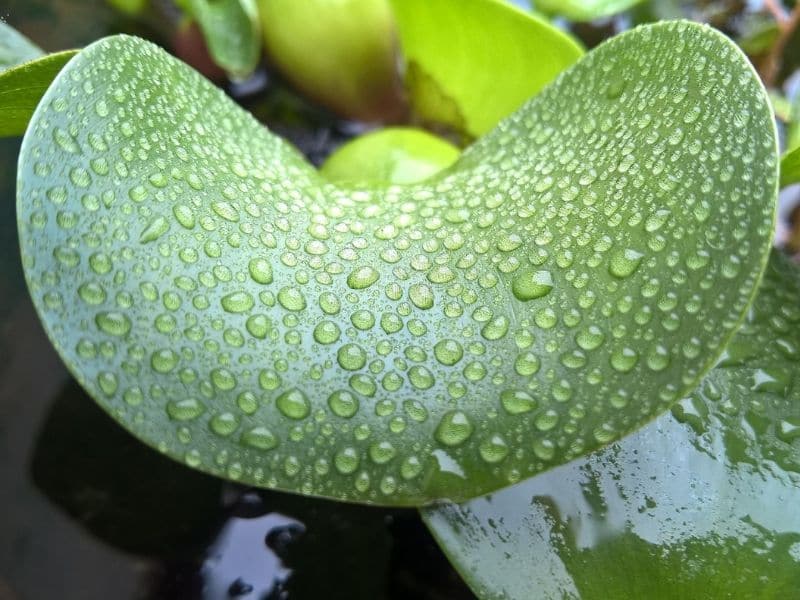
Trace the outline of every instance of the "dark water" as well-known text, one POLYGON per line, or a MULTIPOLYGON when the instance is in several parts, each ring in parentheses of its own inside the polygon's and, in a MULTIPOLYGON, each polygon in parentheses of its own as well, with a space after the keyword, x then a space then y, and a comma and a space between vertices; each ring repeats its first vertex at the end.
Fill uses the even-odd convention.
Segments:
MULTIPOLYGON (((247 489, 196 473, 156 453, 131 437, 106 416, 69 376, 42 331, 26 291, 20 265, 16 229, 14 184, 19 140, 0 140, 0 521, 0 600, 55 599, 59 600, 238 598, 250 600, 385 599, 459 600, 473 598, 431 538, 415 511, 378 509, 247 489)), ((4 0, 0 15, 47 50, 81 46, 107 34, 122 31, 139 34, 170 46, 170 21, 122 19, 100 0, 4 0)), ((316 162, 358 128, 314 110, 273 81, 265 92, 240 91, 243 103, 279 133, 289 137, 316 162)))

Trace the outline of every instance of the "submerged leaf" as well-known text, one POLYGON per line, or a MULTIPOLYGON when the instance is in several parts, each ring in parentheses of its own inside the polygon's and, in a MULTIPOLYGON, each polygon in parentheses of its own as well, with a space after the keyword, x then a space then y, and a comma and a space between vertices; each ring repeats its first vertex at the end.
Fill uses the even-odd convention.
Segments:
POLYGON ((775 253, 747 323, 735 337, 720 364, 712 370, 695 393, 657 421, 604 450, 487 497, 464 504, 425 509, 423 516, 446 553, 481 599, 527 600, 535 589, 537 597, 600 600, 608 598, 747 598, 780 599, 794 596, 800 585, 800 397, 800 269, 775 253))
POLYGON ((47 55, 0 72, 0 137, 16 136, 23 134, 36 107, 53 80, 67 62, 76 54, 78 50, 68 50, 47 55))
POLYGON ((34 44, 26 37, 0 19, 0 73, 5 70, 25 62, 33 60, 43 55, 44 51, 34 44))
POLYGON ((139 438, 195 468, 251 484, 347 500, 392 504, 417 504, 443 497, 464 499, 510 484, 612 442, 656 416, 688 392, 717 360, 749 305, 767 257, 773 226, 777 178, 776 137, 768 100, 746 59, 730 41, 707 27, 671 22, 637 29, 600 46, 463 154, 453 166, 421 184, 348 190, 329 184, 288 144, 274 136, 196 73, 150 44, 123 36, 94 43, 70 62, 40 103, 21 147, 17 214, 27 285, 47 331, 72 372, 95 399, 139 438))
POLYGON ((236 78, 245 78, 254 71, 260 59, 261 41, 260 21, 255 0, 189 0, 188 6, 203 32, 210 54, 216 63, 236 78))
POLYGON ((574 39, 548 22, 498 0, 463 0, 457 3, 446 0, 393 0, 392 4, 398 27, 399 36, 406 63, 406 83, 414 111, 426 121, 443 124, 474 137, 484 133, 534 95, 583 54, 582 49, 574 39))
POLYGON ((460 153, 459 149, 445 140, 418 129, 406 128, 386 128, 357 138, 338 149, 329 157, 319 171, 332 182, 346 185, 359 184, 373 184, 382 185, 415 183, 425 179, 452 165, 457 159, 460 153))

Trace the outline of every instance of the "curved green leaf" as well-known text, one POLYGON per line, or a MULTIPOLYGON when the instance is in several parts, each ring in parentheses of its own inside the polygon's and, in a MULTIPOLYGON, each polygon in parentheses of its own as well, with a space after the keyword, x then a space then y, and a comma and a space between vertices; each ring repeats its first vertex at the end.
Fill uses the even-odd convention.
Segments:
POLYGON ((326 161, 319 171, 332 182, 348 185, 357 184, 367 184, 380 185, 415 183, 423 180, 452 165, 460 154, 460 150, 450 143, 423 130, 408 128, 387 128, 361 136, 337 149, 326 161))
POLYGON ((0 72, 0 137, 16 136, 23 134, 36 107, 44 94, 62 68, 78 51, 70 50, 47 55, 0 72))
POLYGON ((639 28, 597 48, 465 153, 453 167, 418 185, 352 190, 330 185, 287 144, 267 131, 203 78, 150 44, 127 37, 108 38, 84 50, 63 70, 40 104, 22 143, 17 213, 26 279, 45 328, 70 369, 94 398, 139 438, 196 468, 252 484, 355 501, 411 505, 442 497, 465 499, 517 481, 610 443, 656 416, 688 392, 717 360, 748 307, 767 257, 773 226, 777 179, 776 135, 766 94, 745 58, 731 42, 711 29, 683 22, 639 28))
POLYGON ((25 62, 33 60, 43 55, 44 51, 34 44, 26 37, 5 22, 0 19, 0 72, 25 62))
POLYGON ((481 599, 529 599, 535 589, 537 597, 581 599, 634 598, 664 599, 739 598, 779 599, 793 597, 800 588, 800 400, 800 269, 775 253, 749 319, 733 341, 722 362, 705 379, 696 393, 652 424, 604 450, 487 497, 464 504, 423 510, 424 519, 456 566, 481 599))
POLYGON ((780 186, 783 187, 800 182, 800 147, 799 147, 783 155, 780 164, 780 186))
POLYGON ((572 37, 545 21, 499 0, 392 0, 406 66, 406 84, 413 109, 423 120, 446 125, 472 136, 481 135, 535 94, 582 55, 582 49, 572 37))
POLYGON ((535 0, 534 8, 548 14, 563 16, 574 21, 588 21, 612 15, 629 9, 642 2, 642 0, 535 0))
POLYGON ((251 74, 257 66, 260 59, 261 41, 261 34, 258 10, 254 0, 189 0, 189 8, 200 26, 212 57, 217 64, 236 78, 244 78, 251 74))
POLYGON ((394 121, 403 113, 402 88, 397 71, 393 20, 388 0, 258 0, 266 52, 271 62, 294 85, 309 97, 345 117, 368 121, 394 121))

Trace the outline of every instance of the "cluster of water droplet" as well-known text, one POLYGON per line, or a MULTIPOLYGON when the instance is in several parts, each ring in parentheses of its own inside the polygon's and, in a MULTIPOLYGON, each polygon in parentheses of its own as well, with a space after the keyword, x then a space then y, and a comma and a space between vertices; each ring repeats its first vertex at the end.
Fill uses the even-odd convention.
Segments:
MULTIPOLYGON (((721 360, 690 397, 673 407, 672 413, 680 421, 690 426, 697 435, 697 445, 706 452, 724 443, 728 461, 735 463, 744 463, 771 473, 775 472, 775 465, 800 477, 800 349, 800 270, 776 253, 772 257, 757 297, 745 323, 728 346, 721 360), (714 423, 722 423, 720 429, 727 432, 725 441, 710 434, 714 423)), ((799 477, 794 485, 800 485, 799 477)))
POLYGON ((776 159, 771 116, 750 68, 730 43, 701 29, 669 25, 635 31, 601 47, 472 147, 454 168, 426 184, 377 190, 343 190, 326 183, 301 157, 188 69, 146 42, 119 36, 87 48, 67 67, 40 107, 23 145, 19 209, 23 259, 32 294, 50 335, 82 384, 118 419, 145 441, 197 468, 255 484, 344 499, 416 504, 441 495, 459 499, 501 487, 609 442, 657 414, 691 388, 718 355, 750 300, 771 232, 776 159))

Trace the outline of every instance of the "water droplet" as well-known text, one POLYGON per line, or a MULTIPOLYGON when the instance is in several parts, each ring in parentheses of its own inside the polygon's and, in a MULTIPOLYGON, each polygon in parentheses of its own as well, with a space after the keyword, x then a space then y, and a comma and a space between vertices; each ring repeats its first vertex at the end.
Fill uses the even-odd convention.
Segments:
POLYGON ((377 270, 369 266, 363 266, 356 269, 349 274, 347 278, 347 284, 350 288, 358 290, 367 288, 376 282, 379 278, 379 274, 377 270))
POLYGON ((523 390, 504 390, 500 397, 503 408, 510 414, 515 415, 530 412, 536 408, 536 402, 532 396, 523 390))
POLYGON ((278 294, 278 301, 286 310, 293 311, 300 311, 305 309, 306 305, 306 300, 300 289, 296 287, 287 287, 282 287, 278 294))
POLYGON ((116 312, 104 312, 96 314, 95 321, 99 329, 107 334, 121 337, 127 335, 131 329, 131 321, 126 315, 116 312))
POLYGON ((337 353, 337 360, 340 366, 344 369, 353 371, 363 368, 366 362, 367 355, 363 348, 356 344, 350 343, 340 347, 337 353))
POLYGON ((306 418, 310 411, 310 405, 308 400, 304 393, 295 387, 279 395, 276 401, 277 406, 281 413, 289 418, 298 420, 306 418))
POLYGON ((186 421, 196 419, 204 412, 206 408, 200 401, 195 398, 188 398, 179 400, 172 400, 167 403, 167 414, 172 420, 181 421, 186 421))
POLYGON ((626 278, 635 272, 642 260, 643 254, 633 249, 628 248, 623 250, 615 252, 611 255, 608 269, 610 274, 615 277, 622 279, 626 278))
POLYGON ((437 360, 442 364, 448 366, 454 365, 462 359, 463 355, 463 348, 457 341, 446 339, 435 344, 434 349, 434 354, 437 360))
POLYGON ((331 344, 337 341, 341 334, 340 329, 336 323, 330 320, 326 320, 319 323, 315 328, 313 334, 315 340, 321 344, 331 344))
POLYGON ((611 366, 617 371, 622 373, 626 373, 632 370, 638 361, 638 353, 633 349, 626 347, 616 348, 612 353, 610 359, 611 366))
POLYGON ((258 450, 267 451, 273 449, 279 445, 279 440, 269 429, 263 426, 258 426, 241 433, 240 442, 244 445, 258 450))
POLYGON ((332 412, 336 415, 343 418, 351 418, 358 412, 359 404, 358 398, 353 394, 345 390, 334 391, 329 397, 327 401, 332 412))
POLYGON ((253 258, 248 265, 249 274, 254 281, 260 284, 270 284, 273 280, 273 271, 270 262, 264 258, 253 258))
POLYGON ((461 445, 470 437, 473 431, 473 425, 465 414, 457 409, 444 414, 437 427, 434 435, 437 441, 445 446, 452 447, 461 445))
POLYGON ((235 292, 224 296, 221 300, 222 307, 226 312, 233 313, 243 313, 248 311, 253 308, 255 302, 252 296, 245 292, 235 292))
POLYGON ((544 297, 550 293, 553 289, 552 276, 550 271, 526 269, 521 271, 512 279, 512 292, 517 299, 521 301, 527 301, 544 297))

